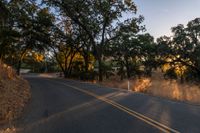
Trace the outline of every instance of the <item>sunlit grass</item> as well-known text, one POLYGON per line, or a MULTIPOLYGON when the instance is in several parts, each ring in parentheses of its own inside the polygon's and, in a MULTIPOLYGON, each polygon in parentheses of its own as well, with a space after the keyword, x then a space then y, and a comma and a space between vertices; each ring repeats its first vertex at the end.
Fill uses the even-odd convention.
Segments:
POLYGON ((163 79, 159 80, 152 80, 152 85, 146 88, 148 93, 158 96, 165 97, 182 101, 188 101, 194 103, 200 103, 200 90, 199 86, 191 83, 188 83, 182 84, 176 80, 166 80, 163 79))
MULTIPOLYGON (((139 79, 134 79, 130 80, 130 87, 133 91, 138 92, 146 93, 155 96, 171 99, 180 101, 184 101, 197 104, 200 104, 200 86, 196 84, 192 83, 180 83, 180 81, 174 80, 167 80, 163 78, 163 74, 159 71, 155 71, 157 72, 154 72, 151 78, 145 78, 143 77, 139 79)), ((118 79, 111 79, 113 80, 104 81, 102 84, 106 86, 117 88, 129 89, 128 88, 128 81, 126 80, 121 81, 118 79)))

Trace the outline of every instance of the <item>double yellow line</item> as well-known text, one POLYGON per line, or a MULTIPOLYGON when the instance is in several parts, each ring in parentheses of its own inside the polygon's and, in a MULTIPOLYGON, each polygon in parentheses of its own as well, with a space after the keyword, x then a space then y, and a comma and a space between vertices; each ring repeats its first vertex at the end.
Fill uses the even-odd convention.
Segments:
MULTIPOLYGON (((126 107, 113 101, 106 98, 102 96, 97 95, 89 91, 85 90, 82 89, 77 87, 66 84, 65 83, 57 82, 58 83, 74 89, 78 91, 82 92, 86 94, 94 97, 111 105, 122 111, 123 111, 134 117, 135 117, 152 126, 162 131, 162 132, 169 133, 180 133, 180 132, 165 125, 148 117, 141 114, 126 107)), ((54 82, 56 82, 55 80, 54 82)))

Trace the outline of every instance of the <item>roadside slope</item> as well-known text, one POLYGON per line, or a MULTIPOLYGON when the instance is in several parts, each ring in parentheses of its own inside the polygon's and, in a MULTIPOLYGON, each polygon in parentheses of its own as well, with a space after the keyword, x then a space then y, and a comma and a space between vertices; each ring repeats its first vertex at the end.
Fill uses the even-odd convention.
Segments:
POLYGON ((27 81, 25 80, 21 77, 16 75, 15 71, 9 66, 8 66, 5 64, 0 64, 0 125, 5 124, 12 121, 20 116, 22 113, 26 104, 30 98, 30 87, 27 81))

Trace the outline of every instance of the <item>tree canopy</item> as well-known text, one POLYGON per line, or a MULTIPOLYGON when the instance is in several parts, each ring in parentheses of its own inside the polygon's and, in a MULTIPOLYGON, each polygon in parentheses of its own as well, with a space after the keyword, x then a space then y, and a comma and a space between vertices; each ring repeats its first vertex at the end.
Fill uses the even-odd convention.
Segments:
POLYGON ((113 75, 113 69, 117 68, 117 73, 122 79, 127 78, 145 76, 151 76, 152 71, 162 68, 165 77, 180 79, 181 81, 192 80, 200 80, 200 75, 200 18, 189 21, 187 25, 180 24, 171 28, 173 35, 169 37, 165 36, 159 37, 155 43, 153 36, 146 31, 145 27, 142 23, 145 17, 137 15, 137 7, 133 1, 129 0, 122 1, 120 0, 99 0, 95 1, 91 0, 44 0, 40 2, 33 0, 2 0, 0 3, 0 12, 4 12, 0 16, 0 60, 15 67, 19 75, 21 67, 31 68, 33 72, 50 71, 62 71, 66 78, 73 77, 84 79, 93 79, 98 76, 99 81, 102 81, 104 77, 108 77, 109 74, 113 75), (124 17, 124 14, 128 14, 130 17, 124 17))

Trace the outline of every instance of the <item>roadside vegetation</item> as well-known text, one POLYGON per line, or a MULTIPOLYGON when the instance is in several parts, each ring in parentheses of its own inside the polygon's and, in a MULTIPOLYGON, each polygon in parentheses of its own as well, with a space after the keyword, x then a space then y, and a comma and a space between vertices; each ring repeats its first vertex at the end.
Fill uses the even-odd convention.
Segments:
POLYGON ((112 77, 98 84, 109 87, 115 88, 119 88, 128 90, 128 83, 129 81, 129 86, 131 91, 148 94, 152 96, 160 97, 170 99, 172 100, 186 102, 192 104, 200 105, 200 85, 199 83, 191 82, 186 82, 182 83, 179 81, 175 79, 165 79, 162 72, 158 70, 152 72, 152 76, 150 77, 133 78, 122 80, 120 80, 120 77, 112 77))
POLYGON ((0 63, 0 123, 4 123, 9 122, 17 118, 21 115, 23 111, 25 106, 29 100, 31 95, 30 92, 30 87, 27 81, 16 75, 15 70, 14 70, 9 66, 0 63))
MULTIPOLYGON (((82 0, 43 0, 39 2, 34 0, 1 0, 0 3, 0 37, 0 61, 13 67, 19 76, 22 68, 35 73, 49 72, 58 72, 65 78, 72 78, 82 80, 89 80, 102 82, 109 81, 113 82, 113 76, 116 82, 122 84, 128 80, 132 81, 134 91, 145 92, 160 96, 169 97, 174 99, 192 101, 197 102, 199 95, 200 67, 200 18, 195 18, 186 25, 179 24, 171 29, 173 34, 172 36, 163 36, 157 39, 150 35, 143 24, 144 17, 137 14, 137 7, 132 0, 104 0, 100 1, 82 0), (159 74, 154 74, 158 72, 159 70, 159 74)), ((19 80, 25 82, 14 75, 13 83, 19 80)), ((2 77, 4 68, 2 68, 0 75, 2 77)), ((4 82, 2 85, 6 83, 5 78, 3 78, 4 82)), ((13 94, 14 98, 17 94, 13 94)))

